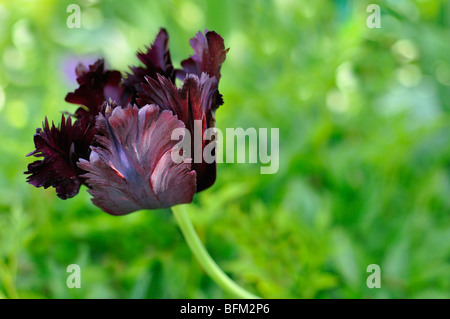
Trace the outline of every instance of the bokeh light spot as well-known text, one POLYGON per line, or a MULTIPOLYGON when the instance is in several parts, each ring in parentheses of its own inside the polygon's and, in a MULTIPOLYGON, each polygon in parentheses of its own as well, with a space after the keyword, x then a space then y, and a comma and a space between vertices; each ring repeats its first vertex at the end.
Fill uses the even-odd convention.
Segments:
POLYGON ((29 113, 25 103, 23 100, 12 100, 6 104, 5 112, 7 123, 13 127, 20 128, 26 127, 25 126, 27 125, 29 113))

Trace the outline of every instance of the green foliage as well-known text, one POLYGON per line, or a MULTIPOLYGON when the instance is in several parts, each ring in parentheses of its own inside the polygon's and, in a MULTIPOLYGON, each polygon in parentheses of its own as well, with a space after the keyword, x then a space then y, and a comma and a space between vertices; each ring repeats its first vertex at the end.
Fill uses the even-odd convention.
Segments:
POLYGON ((218 164, 218 179, 213 187, 197 195, 189 211, 196 229, 217 263, 238 283, 265 298, 450 298, 450 117, 450 45, 449 38, 450 3, 446 1, 306 1, 295 0, 263 1, 198 1, 180 0, 158 1, 80 1, 82 28, 66 28, 67 6, 74 1, 44 0, 40 1, 0 1, 0 298, 213 298, 228 297, 202 272, 186 245, 169 211, 140 212, 121 217, 109 216, 92 205, 84 188, 76 198, 64 201, 58 199, 53 189, 37 189, 26 183, 23 173, 31 160, 24 156, 34 149, 32 136, 46 115, 58 122, 62 111, 75 111, 75 107, 64 102, 64 95, 76 86, 67 76, 66 60, 104 57, 111 67, 125 71, 128 65, 137 64, 136 49, 143 49, 162 27, 168 28, 173 61, 178 62, 192 52, 187 39, 206 27, 221 34, 230 50, 222 71, 221 90, 226 102, 216 113, 218 128, 280 127, 280 171, 274 175, 259 175, 259 164, 218 164), (66 288, 66 266, 77 262, 82 270, 82 289, 66 288), (368 29, 366 6, 372 2, 381 5, 381 29, 368 29), (368 289, 366 283, 368 264, 380 264, 382 283, 381 289, 368 289))

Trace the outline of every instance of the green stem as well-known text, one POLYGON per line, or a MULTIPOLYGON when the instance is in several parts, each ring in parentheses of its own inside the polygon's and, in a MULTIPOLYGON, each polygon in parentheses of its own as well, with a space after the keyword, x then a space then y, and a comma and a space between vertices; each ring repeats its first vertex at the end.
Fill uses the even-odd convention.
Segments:
POLYGON ((193 253, 204 270, 220 287, 232 295, 244 299, 257 299, 259 297, 247 291, 238 285, 226 275, 214 261, 206 250, 198 236, 190 220, 184 205, 179 206, 172 207, 172 211, 186 241, 192 253, 193 253))

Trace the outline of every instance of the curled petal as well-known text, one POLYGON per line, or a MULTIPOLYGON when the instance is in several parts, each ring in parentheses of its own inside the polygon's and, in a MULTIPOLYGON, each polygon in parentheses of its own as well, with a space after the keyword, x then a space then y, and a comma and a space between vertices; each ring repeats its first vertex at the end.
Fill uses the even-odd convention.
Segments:
POLYGON ((179 89, 167 79, 159 75, 156 80, 149 77, 146 78, 147 84, 142 84, 143 93, 139 94, 137 101, 139 105, 154 104, 158 105, 164 110, 171 110, 179 119, 185 123, 186 126, 190 131, 193 127, 193 120, 205 120, 219 106, 215 103, 215 99, 217 92, 217 82, 215 78, 211 78, 207 74, 203 73, 201 77, 190 74, 186 77, 181 88, 179 89))
POLYGON ((84 120, 78 120, 73 125, 70 117, 66 120, 63 114, 61 124, 57 128, 53 122, 51 128, 46 118, 42 129, 38 128, 34 136, 35 150, 26 156, 44 157, 41 159, 29 164, 28 169, 24 174, 31 174, 27 177, 27 181, 34 186, 47 188, 53 186, 56 190, 58 197, 65 199, 75 196, 78 192, 83 180, 80 176, 83 172, 76 164, 80 158, 88 158, 91 144, 95 134, 95 130, 84 120))
POLYGON ((177 128, 184 128, 184 124, 180 121, 170 111, 162 110, 156 105, 147 105, 139 109, 130 105, 126 108, 116 107, 112 112, 110 106, 106 110, 105 115, 100 114, 97 118, 97 125, 100 135, 96 136, 99 147, 93 147, 89 161, 80 160, 78 166, 89 173, 83 175, 90 188, 89 192, 93 197, 92 202, 106 212, 115 215, 121 215, 142 209, 151 209, 166 208, 178 204, 191 202, 196 188, 196 172, 191 170, 190 164, 182 162, 178 164, 172 161, 171 153, 176 151, 177 140, 171 140, 172 131, 177 128))
MULTIPOLYGON (((191 134, 191 138, 196 138, 195 129, 199 130, 202 136, 207 128, 211 128, 215 126, 215 120, 214 113, 218 106, 217 101, 218 97, 217 82, 215 77, 210 77, 204 72, 201 77, 191 74, 186 77, 182 87, 178 89, 167 79, 158 75, 157 80, 147 77, 147 84, 142 84, 143 93, 138 95, 140 98, 136 100, 140 105, 151 104, 155 104, 159 106, 164 110, 170 110, 182 121, 191 134), (201 127, 195 128, 195 121, 200 121, 201 127)), ((197 173, 197 191, 203 190, 209 187, 214 183, 216 175, 216 163, 205 163, 202 158, 202 163, 193 163, 192 166, 197 173)), ((195 144, 193 140, 191 143, 191 154, 195 154, 195 144)), ((211 141, 202 141, 202 151, 211 141)))
POLYGON ((124 85, 129 93, 134 96, 136 92, 141 92, 140 84, 145 82, 145 75, 155 79, 156 79, 158 73, 173 82, 175 81, 175 71, 172 64, 169 48, 169 37, 167 31, 161 28, 154 42, 149 49, 147 48, 146 52, 138 52, 137 56, 144 65, 144 67, 130 67, 132 72, 128 73, 128 77, 124 81, 124 85))
POLYGON ((213 31, 205 30, 205 36, 202 32, 198 32, 196 36, 189 41, 194 51, 194 55, 185 60, 181 64, 184 70, 177 70, 177 77, 182 80, 183 80, 186 74, 194 74, 200 77, 203 72, 208 74, 211 77, 215 77, 218 82, 221 76, 220 71, 222 63, 225 61, 226 53, 230 50, 225 48, 223 39, 220 35, 213 31))
POLYGON ((78 118, 85 117, 90 123, 94 124, 96 115, 102 110, 102 104, 110 99, 119 103, 124 103, 124 88, 122 85, 122 77, 120 71, 110 70, 104 70, 104 59, 100 59, 86 69, 86 66, 79 64, 76 69, 77 81, 80 86, 74 92, 68 93, 65 99, 67 102, 75 104, 82 105, 76 112, 75 114, 78 118))

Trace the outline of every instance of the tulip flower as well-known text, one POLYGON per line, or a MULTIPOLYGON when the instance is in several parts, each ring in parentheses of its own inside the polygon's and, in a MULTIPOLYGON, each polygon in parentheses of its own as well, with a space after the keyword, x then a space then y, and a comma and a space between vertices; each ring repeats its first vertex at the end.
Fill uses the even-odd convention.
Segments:
MULTIPOLYGON (((182 151, 178 147, 179 140, 172 140, 172 132, 176 129, 186 129, 192 133, 198 128, 203 136, 204 130, 215 127, 215 112, 223 102, 222 96, 218 91, 221 66, 228 51, 221 36, 215 32, 198 33, 190 42, 195 54, 181 63, 182 69, 173 68, 168 45, 169 38, 166 30, 161 29, 152 46, 137 55, 143 66, 131 67, 129 73, 123 74, 115 70, 107 70, 102 59, 87 67, 81 64, 75 70, 79 87, 65 97, 67 102, 78 105, 78 109, 67 117, 63 115, 60 126, 50 125, 46 118, 42 128, 38 128, 34 136, 35 150, 27 155, 41 158, 28 165, 27 181, 37 187, 54 187, 58 196, 64 200, 77 195, 81 186, 85 185, 92 196, 92 202, 110 215, 122 215, 144 209, 172 208, 177 221, 191 249, 208 274, 225 289, 239 297, 255 297, 231 281, 208 255, 195 232, 181 204, 191 203, 195 193, 208 188, 214 184, 216 177, 216 163, 196 162, 191 160, 178 163, 172 160, 171 154, 182 151), (184 83, 178 88, 175 82, 177 78, 184 83), (201 122, 201 129, 194 126, 201 122)), ((212 141, 202 141, 202 150, 212 141)))
MULTIPOLYGON (((106 145, 105 136, 120 140, 121 136, 106 134, 104 130, 105 122, 109 125, 108 117, 113 115, 105 113, 106 103, 112 101, 111 105, 117 106, 118 110, 127 109, 143 108, 148 105, 155 105, 158 112, 168 111, 178 118, 191 133, 194 129, 194 120, 202 121, 202 133, 207 129, 215 126, 215 111, 223 102, 222 97, 218 90, 221 66, 227 52, 222 37, 215 32, 199 33, 190 41, 195 54, 181 63, 183 69, 177 70, 173 67, 168 46, 168 35, 165 29, 161 29, 151 47, 145 52, 138 52, 138 58, 145 65, 130 68, 131 72, 123 76, 118 70, 106 70, 102 58, 88 67, 80 64, 75 71, 79 88, 65 96, 67 102, 80 105, 73 115, 74 120, 73 126, 70 118, 58 128, 53 124, 51 130, 46 119, 43 129, 38 129, 35 138, 36 150, 28 155, 45 158, 30 164, 26 173, 31 184, 37 187, 54 187, 59 197, 65 199, 75 196, 78 192, 81 185, 86 185, 93 196, 93 202, 109 213, 113 211, 104 205, 98 205, 105 200, 99 198, 106 193, 116 193, 113 188, 98 190, 99 186, 98 179, 92 178, 93 171, 98 172, 96 165, 87 165, 86 161, 95 161, 100 165, 99 157, 100 149, 106 145), (184 79, 181 89, 176 87, 175 81, 176 77, 184 79)), ((216 177, 216 163, 191 162, 190 167, 195 173, 195 179, 189 186, 189 190, 193 188, 198 192, 212 186, 216 177)), ((183 202, 192 201, 192 196, 186 195, 181 202, 177 196, 168 196, 174 200, 163 203, 147 200, 140 204, 131 198, 127 207, 124 203, 114 208, 114 214, 125 214, 141 209, 149 209, 166 208, 183 202), (119 207, 123 210, 118 212, 119 207)), ((156 150, 148 149, 155 157, 160 155, 156 150)), ((133 190, 143 190, 148 186, 145 182, 141 187, 133 190)), ((120 195, 132 196, 133 192, 130 190, 120 195)), ((119 112, 124 116, 131 116, 132 112, 119 112)), ((105 180, 112 176, 103 170, 105 180)), ((129 163, 130 158, 124 157, 120 159, 129 163)), ((175 193, 177 188, 166 185, 175 193)), ((152 136, 153 141, 163 136, 152 136)), ((168 165, 167 170, 177 169, 168 165)), ((127 127, 134 120, 130 118, 127 127)), ((130 182, 122 179, 122 183, 130 182)), ((160 125, 167 126, 167 122, 160 125)), ((206 147, 206 142, 201 146, 206 147)), ((114 116, 113 121, 118 117, 114 116)))

